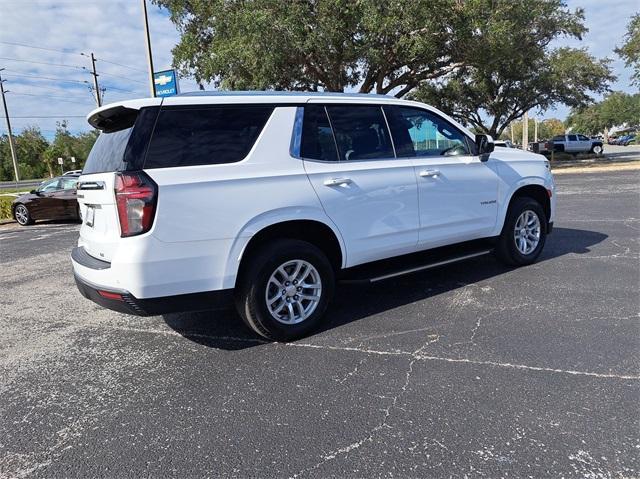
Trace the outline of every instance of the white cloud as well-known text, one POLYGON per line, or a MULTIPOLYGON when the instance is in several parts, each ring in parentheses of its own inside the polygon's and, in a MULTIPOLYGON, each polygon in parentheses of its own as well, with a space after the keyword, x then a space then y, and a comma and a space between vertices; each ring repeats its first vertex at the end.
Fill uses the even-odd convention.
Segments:
MULTIPOLYGON (((41 50, 0 43, 0 67, 7 68, 1 75, 8 80, 5 86, 13 92, 6 96, 16 132, 31 124, 39 125, 48 137, 53 134, 57 120, 67 119, 73 132, 88 128, 84 117, 95 105, 86 83, 73 83, 91 80, 91 76, 81 67, 90 68, 89 59, 78 54, 94 52, 99 60, 97 65, 102 85, 106 87, 105 102, 148 95, 146 58, 140 0, 0 0, 0 41, 39 46, 51 50, 41 50), (66 64, 76 68, 52 66, 28 62, 66 64), (55 80, 38 79, 19 75, 50 77, 55 80), (106 61, 119 63, 133 68, 125 68, 106 61), (54 118, 25 118, 36 116, 51 116, 54 118)), ((595 56, 609 56, 615 60, 613 66, 619 78, 613 89, 629 90, 629 74, 612 50, 622 39, 628 19, 637 7, 635 0, 568 0, 571 8, 584 6, 590 31, 581 42, 563 40, 558 43, 588 47, 595 56)), ((148 2, 155 69, 160 70, 171 65, 171 50, 178 40, 179 35, 165 12, 148 2)), ((181 79, 181 91, 195 90, 197 86, 191 79, 181 79)), ((566 115, 566 109, 561 109, 554 113, 560 117, 566 115)), ((0 121, 0 134, 6 131, 4 121, 0 121)))

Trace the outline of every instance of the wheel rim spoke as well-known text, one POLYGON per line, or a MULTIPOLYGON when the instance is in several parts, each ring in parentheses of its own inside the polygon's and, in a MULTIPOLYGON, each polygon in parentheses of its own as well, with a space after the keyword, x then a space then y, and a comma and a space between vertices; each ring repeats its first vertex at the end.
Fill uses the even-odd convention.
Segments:
POLYGON ((540 242, 541 230, 540 218, 538 217, 537 213, 531 210, 526 210, 520 214, 515 223, 514 230, 514 238, 515 244, 519 252, 526 255, 531 254, 537 247, 540 242))
POLYGON ((268 309, 273 318, 282 323, 290 325, 299 323, 305 320, 315 311, 322 297, 322 282, 318 270, 310 263, 304 260, 295 259, 284 263, 277 267, 267 282, 265 294, 265 301, 268 309))

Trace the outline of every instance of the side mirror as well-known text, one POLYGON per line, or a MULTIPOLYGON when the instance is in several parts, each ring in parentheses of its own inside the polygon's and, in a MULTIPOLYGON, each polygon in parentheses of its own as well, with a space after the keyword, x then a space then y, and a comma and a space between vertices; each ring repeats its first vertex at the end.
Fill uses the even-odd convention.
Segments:
POLYGON ((479 156, 481 161, 485 162, 489 159, 490 153, 494 151, 494 143, 493 138, 489 135, 477 134, 475 138, 475 143, 477 150, 479 156))

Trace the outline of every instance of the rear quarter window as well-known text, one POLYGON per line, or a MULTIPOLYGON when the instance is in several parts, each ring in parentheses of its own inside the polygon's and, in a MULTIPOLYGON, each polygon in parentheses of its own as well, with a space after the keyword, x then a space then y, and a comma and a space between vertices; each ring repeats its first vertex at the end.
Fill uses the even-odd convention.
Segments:
POLYGON ((226 106, 196 107, 171 107, 161 109, 149 146, 144 168, 156 168, 219 164, 238 162, 246 157, 274 109, 273 106, 255 105, 224 105, 226 106))
POLYGON ((83 175, 96 173, 118 171, 125 169, 124 154, 132 132, 133 128, 132 127, 109 133, 101 133, 97 139, 88 157, 82 172, 83 175))

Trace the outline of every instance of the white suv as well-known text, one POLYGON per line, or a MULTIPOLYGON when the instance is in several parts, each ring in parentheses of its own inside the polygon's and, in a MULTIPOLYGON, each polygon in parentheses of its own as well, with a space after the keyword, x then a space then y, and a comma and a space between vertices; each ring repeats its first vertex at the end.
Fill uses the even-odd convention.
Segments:
POLYGON ((424 104, 376 95, 250 92, 204 93, 130 101, 100 107, 88 116, 89 123, 102 131, 89 157, 77 188, 83 220, 78 247, 72 251, 73 272, 82 295, 110 309, 142 315, 217 308, 232 298, 245 323, 262 336, 276 340, 290 340, 306 334, 321 321, 338 280, 377 281, 494 251, 500 259, 513 266, 535 262, 553 225, 555 205, 554 182, 545 157, 516 149, 494 149, 491 137, 473 134, 438 110, 424 104))

